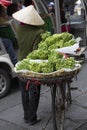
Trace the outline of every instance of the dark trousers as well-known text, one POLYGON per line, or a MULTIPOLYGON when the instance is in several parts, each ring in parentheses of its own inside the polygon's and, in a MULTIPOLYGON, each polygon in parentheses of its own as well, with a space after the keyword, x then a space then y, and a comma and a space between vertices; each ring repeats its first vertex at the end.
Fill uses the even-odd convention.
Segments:
POLYGON ((2 41, 8 54, 9 54, 11 60, 14 65, 17 63, 17 57, 14 50, 11 40, 6 38, 2 38, 2 41))
POLYGON ((31 121, 36 120, 37 116, 37 110, 39 102, 40 96, 40 91, 41 85, 35 85, 35 84, 30 82, 28 88, 28 90, 26 90, 26 82, 24 82, 20 81, 21 92, 22 96, 22 102, 24 113, 24 118, 26 118, 27 117, 29 121, 33 122, 31 121))

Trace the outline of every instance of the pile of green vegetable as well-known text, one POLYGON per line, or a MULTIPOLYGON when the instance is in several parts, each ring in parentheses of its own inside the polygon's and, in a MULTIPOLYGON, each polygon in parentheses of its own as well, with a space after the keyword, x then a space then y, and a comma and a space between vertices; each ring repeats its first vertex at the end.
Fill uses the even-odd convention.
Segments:
POLYGON ((73 69, 75 65, 75 61, 72 57, 65 59, 63 58, 63 54, 61 54, 55 51, 55 49, 64 47, 74 45, 76 42, 74 38, 73 39, 73 35, 67 32, 59 34, 53 34, 52 36, 50 32, 46 32, 42 34, 41 35, 42 40, 41 41, 38 45, 38 49, 33 51, 32 52, 28 54, 28 56, 17 64, 16 69, 17 70, 28 70, 41 73, 49 73, 54 71, 59 70, 63 68, 68 68, 73 69), (41 62, 36 62, 37 59, 41 59, 43 61, 41 62), (31 62, 31 59, 33 59, 33 62, 31 62))

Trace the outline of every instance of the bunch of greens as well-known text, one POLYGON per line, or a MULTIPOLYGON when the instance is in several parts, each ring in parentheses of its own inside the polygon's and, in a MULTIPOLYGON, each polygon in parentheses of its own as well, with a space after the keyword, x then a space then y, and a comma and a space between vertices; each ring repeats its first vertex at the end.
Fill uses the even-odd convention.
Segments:
POLYGON ((43 42, 47 37, 51 36, 51 32, 45 31, 47 32, 41 33, 41 38, 43 42))
POLYGON ((41 73, 49 73, 54 71, 53 68, 54 67, 50 64, 48 63, 50 62, 42 62, 40 63, 32 62, 29 64, 29 68, 31 68, 28 70, 41 73))
POLYGON ((75 63, 76 63, 74 59, 75 58, 69 57, 71 58, 62 59, 58 59, 58 62, 57 62, 55 67, 57 71, 58 70, 64 68, 74 69, 73 68, 75 67, 75 63))
MULTIPOLYGON (((59 34, 55 34, 47 36, 47 31, 46 34, 47 37, 42 39, 42 40, 38 45, 38 49, 45 50, 49 50, 56 49, 68 46, 74 45, 76 42, 76 41, 73 37, 73 35, 67 32, 59 34)), ((46 35, 44 34, 46 33, 42 34, 42 36, 46 35)))
POLYGON ((69 33, 65 32, 66 33, 56 34, 51 35, 51 33, 46 31, 46 32, 41 34, 42 41, 41 39, 41 41, 38 45, 38 49, 37 50, 33 50, 32 52, 27 55, 26 59, 24 59, 18 63, 18 65, 16 67, 17 70, 26 70, 24 69, 28 70, 41 73, 48 73, 58 70, 62 68, 68 68, 73 69, 75 65, 75 60, 72 58, 71 57, 66 59, 63 58, 63 54, 57 53, 59 52, 54 51, 55 49, 63 47, 68 46, 75 44, 75 39, 73 39, 73 35, 69 33), (31 59, 35 60, 39 59, 43 60, 47 60, 49 62, 43 62, 45 61, 39 62, 30 62, 31 59))
POLYGON ((35 50, 28 54, 27 57, 29 59, 42 59, 43 60, 48 59, 49 54, 50 52, 46 50, 45 50, 37 49, 39 50, 35 50))
POLYGON ((24 59, 22 60, 17 64, 16 69, 19 70, 29 70, 30 69, 29 66, 29 59, 24 59))

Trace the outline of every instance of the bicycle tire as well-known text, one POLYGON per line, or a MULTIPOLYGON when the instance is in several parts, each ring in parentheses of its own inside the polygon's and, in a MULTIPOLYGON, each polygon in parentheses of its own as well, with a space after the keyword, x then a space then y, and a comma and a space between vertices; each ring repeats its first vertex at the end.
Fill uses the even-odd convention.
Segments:
POLYGON ((51 91, 52 91, 52 108, 53 120, 53 124, 54 130, 63 130, 64 129, 64 125, 65 111, 64 93, 65 89, 64 91, 64 84, 59 85, 59 86, 56 84, 54 84, 51 91))

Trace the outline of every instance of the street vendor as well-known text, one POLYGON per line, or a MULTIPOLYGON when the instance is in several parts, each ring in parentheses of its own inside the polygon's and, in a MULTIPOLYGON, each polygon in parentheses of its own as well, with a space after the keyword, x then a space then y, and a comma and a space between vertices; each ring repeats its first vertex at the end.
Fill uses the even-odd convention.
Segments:
MULTIPOLYGON (((19 52, 18 57, 19 61, 24 59, 29 53, 35 49, 37 49, 37 46, 41 39, 40 34, 44 31, 40 28, 43 24, 44 26, 44 22, 43 20, 35 9, 33 5, 31 5, 13 14, 13 16, 16 20, 20 22, 20 24, 17 31, 17 38, 19 46, 19 52)), ((22 96, 22 102, 24 113, 24 119, 26 123, 29 123, 29 125, 33 125, 40 121, 40 119, 38 119, 37 114, 37 110, 39 102, 40 94, 40 86, 41 86, 40 84, 36 84, 32 83, 29 81, 27 82, 19 81, 20 83, 21 92, 22 96), (26 85, 27 83, 27 87, 26 85)))

